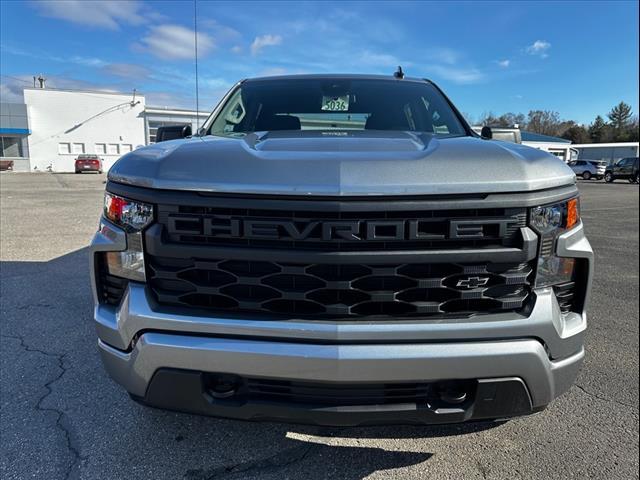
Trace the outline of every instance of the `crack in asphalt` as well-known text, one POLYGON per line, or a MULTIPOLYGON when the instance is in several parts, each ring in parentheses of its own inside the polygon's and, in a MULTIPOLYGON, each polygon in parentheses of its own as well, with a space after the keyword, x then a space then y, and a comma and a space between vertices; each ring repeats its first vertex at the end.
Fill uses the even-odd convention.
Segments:
POLYGON ((238 474, 244 474, 256 470, 266 473, 286 467, 303 460, 316 448, 323 445, 311 443, 277 452, 270 457, 227 465, 206 470, 200 469, 187 470, 182 477, 189 480, 210 480, 232 476, 238 474))
POLYGON ((68 182, 63 179, 60 175, 53 174, 54 179, 56 180, 59 185, 63 188, 70 188, 70 186, 68 182))
POLYGON ((52 379, 46 382, 43 387, 48 391, 38 399, 35 407, 38 411, 55 413, 56 417, 56 426, 64 435, 66 443, 67 449, 72 455, 72 459, 67 468, 64 478, 70 479, 74 469, 80 461, 85 459, 80 453, 80 449, 75 443, 71 436, 71 432, 66 423, 66 416, 63 411, 53 407, 45 407, 42 405, 46 398, 53 394, 52 385, 61 379, 68 370, 64 364, 64 360, 67 354, 62 354, 51 352, 28 346, 25 342, 23 336, 1 334, 1 337, 17 340, 25 351, 39 353, 48 357, 54 358, 57 362, 60 373, 52 379))
POLYGON ((586 395, 608 403, 614 403, 625 407, 630 408, 636 409, 637 407, 627 403, 617 400, 610 398, 603 397, 596 394, 587 390, 582 386, 576 383, 575 386, 581 391, 586 394, 586 395))
MULTIPOLYGON (((54 307, 50 304, 44 303, 33 303, 35 304, 21 305, 15 306, 16 311, 17 310, 27 310, 33 308, 50 308, 54 307)), ((42 353, 46 353, 44 352, 39 352, 42 353)))

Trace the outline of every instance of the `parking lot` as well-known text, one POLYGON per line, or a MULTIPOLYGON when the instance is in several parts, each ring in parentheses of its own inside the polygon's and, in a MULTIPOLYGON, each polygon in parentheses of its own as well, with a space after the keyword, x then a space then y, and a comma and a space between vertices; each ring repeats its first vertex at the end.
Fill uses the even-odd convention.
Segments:
POLYGON ((358 479, 363 478, 503 479, 524 478, 638 478, 638 288, 639 186, 626 183, 581 182, 583 219, 596 254, 596 274, 590 312, 586 361, 575 387, 540 414, 499 424, 485 423, 444 427, 394 426, 340 429, 225 420, 150 409, 132 402, 123 390, 110 380, 100 364, 94 333, 86 247, 96 227, 101 206, 104 175, 26 174, 0 174, 1 290, 1 477, 5 479, 48 478, 116 479, 123 478, 183 479, 254 478, 358 479))

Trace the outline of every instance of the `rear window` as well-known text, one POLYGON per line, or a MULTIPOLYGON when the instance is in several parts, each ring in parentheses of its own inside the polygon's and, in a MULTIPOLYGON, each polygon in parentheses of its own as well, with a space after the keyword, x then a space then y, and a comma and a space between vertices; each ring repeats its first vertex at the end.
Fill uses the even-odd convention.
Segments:
POLYGON ((228 136, 242 136, 250 132, 281 130, 317 130, 324 131, 347 130, 387 130, 424 132, 440 136, 453 136, 466 135, 466 131, 450 106, 438 90, 428 83, 366 79, 337 79, 289 79, 246 82, 237 89, 223 107, 208 129, 208 134, 228 136))

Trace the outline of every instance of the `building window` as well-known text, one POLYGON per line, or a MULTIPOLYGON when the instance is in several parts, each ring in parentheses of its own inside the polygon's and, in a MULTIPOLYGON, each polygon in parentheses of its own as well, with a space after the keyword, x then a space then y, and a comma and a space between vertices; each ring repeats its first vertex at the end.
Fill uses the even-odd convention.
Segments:
POLYGON ((95 153, 99 155, 101 154, 105 155, 107 151, 106 148, 106 144, 104 143, 96 143, 95 146, 95 153))
POLYGON ((0 157, 10 157, 14 158, 23 156, 22 149, 22 143, 21 138, 17 137, 0 137, 0 145, 1 149, 0 153, 0 157))
POLYGON ((80 154, 85 153, 84 143, 73 143, 72 146, 72 153, 76 154, 80 154))
POLYGON ((122 144, 121 147, 120 152, 123 153, 131 152, 133 150, 132 145, 133 144, 122 144))
POLYGON ((119 145, 117 144, 108 144, 107 147, 107 154, 112 155, 118 155, 119 153, 119 145))
POLYGON ((59 143, 58 148, 59 154, 70 154, 71 152, 71 144, 69 143, 59 143))

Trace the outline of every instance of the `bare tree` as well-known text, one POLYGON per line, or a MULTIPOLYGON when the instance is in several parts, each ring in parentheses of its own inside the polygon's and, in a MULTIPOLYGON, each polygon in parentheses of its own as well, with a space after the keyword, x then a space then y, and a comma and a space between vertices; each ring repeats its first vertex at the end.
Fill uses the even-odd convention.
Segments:
POLYGON ((558 112, 546 110, 531 110, 528 115, 527 130, 536 133, 546 135, 555 136, 561 134, 562 127, 558 112))

